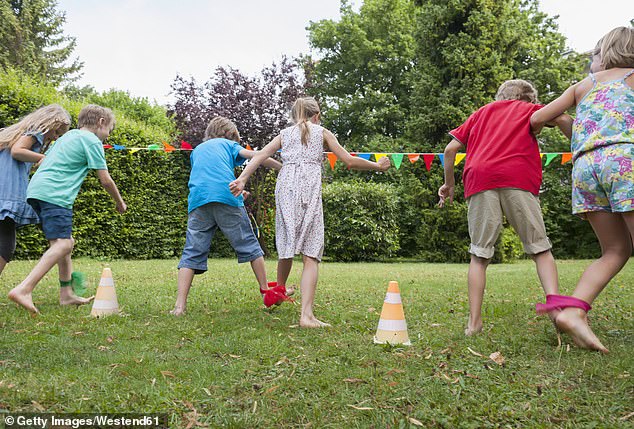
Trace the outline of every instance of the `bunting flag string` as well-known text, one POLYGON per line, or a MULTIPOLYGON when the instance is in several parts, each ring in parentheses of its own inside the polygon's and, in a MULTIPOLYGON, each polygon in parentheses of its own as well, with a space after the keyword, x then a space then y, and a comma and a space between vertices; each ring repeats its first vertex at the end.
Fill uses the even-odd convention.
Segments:
MULTIPOLYGON (((350 152, 351 155, 367 160, 372 158, 376 161, 384 157, 390 157, 397 171, 402 165, 403 160, 406 156, 412 165, 420 160, 421 156, 427 171, 431 169, 434 159, 438 158, 440 165, 444 167, 444 153, 386 153, 364 152, 350 152)), ((127 150, 132 153, 143 150, 152 151, 163 151, 167 153, 181 151, 193 151, 192 145, 182 139, 178 148, 173 145, 166 142, 160 142, 163 144, 151 144, 146 147, 138 147, 128 148, 122 145, 113 145, 105 144, 103 149, 127 150)), ((550 165, 557 157, 561 157, 560 164, 566 164, 572 160, 572 152, 548 152, 546 153, 540 153, 540 157, 545 160, 544 166, 550 165)), ((333 152, 324 152, 332 170, 334 170, 338 158, 333 152)), ((455 158, 454 165, 457 166, 466 158, 467 153, 457 153, 455 158)), ((247 150, 253 150, 248 144, 247 150)))

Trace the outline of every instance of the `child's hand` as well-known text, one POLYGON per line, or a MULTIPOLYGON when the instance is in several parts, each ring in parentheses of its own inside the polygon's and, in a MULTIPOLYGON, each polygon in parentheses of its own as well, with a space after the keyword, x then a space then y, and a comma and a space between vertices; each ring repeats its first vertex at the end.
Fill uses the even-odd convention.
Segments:
POLYGON ((229 187, 232 194, 237 197, 241 195, 241 194, 244 190, 245 185, 244 181, 240 179, 236 179, 229 184, 229 187))
POLYGON ((439 189, 438 191, 438 195, 440 198, 440 200, 437 206, 442 208, 444 205, 446 200, 448 200, 448 203, 452 203, 454 195, 454 191, 455 187, 452 185, 443 184, 439 189))
POLYGON ((242 195, 245 200, 249 198, 251 195, 251 193, 245 190, 243 190, 242 193, 242 195))
POLYGON ((379 167, 379 171, 386 171, 390 168, 391 164, 389 159, 387 158, 389 157, 383 157, 377 161, 377 163, 379 167))
POLYGON ((119 214, 124 214, 127 209, 127 204, 126 206, 125 202, 121 201, 121 202, 116 204, 116 209, 119 214))

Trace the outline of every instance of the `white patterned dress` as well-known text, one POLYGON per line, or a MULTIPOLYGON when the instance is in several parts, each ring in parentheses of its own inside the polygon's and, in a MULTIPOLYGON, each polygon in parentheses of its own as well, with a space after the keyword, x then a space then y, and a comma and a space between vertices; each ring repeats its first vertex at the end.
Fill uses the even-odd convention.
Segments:
POLYGON ((286 259, 291 258, 297 254, 302 254, 321 261, 324 247, 324 227, 322 201, 322 186, 321 182, 323 154, 323 127, 307 122, 310 132, 307 145, 303 145, 301 141, 301 128, 297 125, 281 130, 281 149, 282 167, 277 179, 275 195, 276 199, 276 243, 279 259, 286 259))

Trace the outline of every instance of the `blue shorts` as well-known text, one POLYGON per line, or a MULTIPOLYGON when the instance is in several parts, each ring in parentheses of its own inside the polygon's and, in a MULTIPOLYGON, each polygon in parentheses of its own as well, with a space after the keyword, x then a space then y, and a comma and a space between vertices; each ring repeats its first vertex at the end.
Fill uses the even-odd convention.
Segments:
POLYGON ((64 239, 71 239, 72 227, 73 214, 72 210, 50 203, 41 200, 29 198, 27 201, 33 208, 40 218, 43 231, 47 240, 64 239))
POLYGON ((247 213, 244 207, 236 207, 221 203, 212 202, 199 207, 189 213, 185 247, 178 268, 192 268, 197 275, 207 271, 207 261, 213 236, 218 228, 223 233, 230 243, 237 255, 239 263, 252 261, 264 255, 264 254, 254 233, 247 213))

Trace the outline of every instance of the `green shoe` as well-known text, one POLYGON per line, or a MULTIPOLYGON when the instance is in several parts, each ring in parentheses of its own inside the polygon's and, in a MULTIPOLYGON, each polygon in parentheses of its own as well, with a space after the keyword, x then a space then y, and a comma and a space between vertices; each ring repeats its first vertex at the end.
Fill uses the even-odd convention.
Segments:
POLYGON ((87 290, 86 283, 85 275, 81 272, 73 272, 71 276, 71 282, 74 293, 78 296, 83 297, 87 290))

